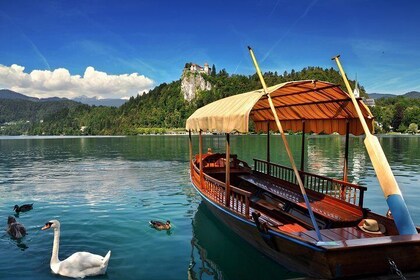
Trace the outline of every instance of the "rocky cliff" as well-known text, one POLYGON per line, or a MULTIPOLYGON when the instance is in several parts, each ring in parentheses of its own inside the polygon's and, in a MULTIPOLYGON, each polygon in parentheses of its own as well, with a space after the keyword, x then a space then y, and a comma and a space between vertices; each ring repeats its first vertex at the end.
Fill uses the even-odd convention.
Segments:
POLYGON ((203 74, 195 72, 192 72, 186 69, 185 68, 182 75, 181 86, 181 91, 183 94, 185 100, 190 101, 194 98, 199 91, 210 90, 211 90, 212 87, 210 83, 203 78, 203 74))

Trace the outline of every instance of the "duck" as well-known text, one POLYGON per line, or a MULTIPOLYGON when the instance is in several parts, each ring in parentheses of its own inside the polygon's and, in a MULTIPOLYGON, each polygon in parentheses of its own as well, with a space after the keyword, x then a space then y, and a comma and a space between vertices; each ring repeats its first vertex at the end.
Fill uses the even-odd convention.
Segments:
POLYGON ((14 211, 18 214, 20 212, 26 212, 33 209, 33 203, 31 204, 24 204, 20 206, 16 205, 14 207, 14 211))
POLYGON ((167 230, 171 229, 171 224, 169 220, 166 221, 166 223, 159 221, 157 221, 151 220, 149 223, 151 227, 153 227, 158 230, 167 230))
POLYGON ((26 235, 26 230, 24 226, 20 223, 16 221, 16 220, 13 216, 9 216, 8 219, 8 224, 7 231, 9 235, 16 239, 19 239, 26 235))
POLYGON ((111 255, 111 250, 105 256, 105 257, 95 254, 88 252, 76 252, 71 255, 67 259, 60 261, 58 257, 59 251, 60 227, 60 222, 57 220, 51 220, 44 225, 41 230, 46 230, 52 228, 54 229, 54 237, 51 260, 50 261, 50 266, 52 273, 68 277, 79 278, 83 278, 87 276, 93 276, 105 274, 108 266, 111 255))

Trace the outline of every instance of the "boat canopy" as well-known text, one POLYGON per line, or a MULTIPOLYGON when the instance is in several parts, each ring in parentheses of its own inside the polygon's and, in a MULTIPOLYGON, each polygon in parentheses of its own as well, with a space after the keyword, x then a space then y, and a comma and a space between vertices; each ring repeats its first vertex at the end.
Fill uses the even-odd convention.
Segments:
MULTIPOLYGON (((364 133, 361 124, 349 95, 341 89, 339 85, 321 81, 311 80, 302 80, 282 83, 268 88, 268 93, 271 98, 284 131, 291 131, 295 132, 302 131, 304 126, 306 132, 331 134, 335 132, 342 135, 346 134, 347 121, 349 125, 349 134, 360 135, 364 133)), ((211 103, 196 110, 187 120, 185 129, 197 132, 204 131, 223 133, 239 132, 244 133, 249 132, 249 117, 255 124, 255 131, 260 132, 267 132, 268 128, 272 131, 278 131, 268 100, 268 96, 261 89, 224 98, 211 103)), ((370 130, 373 132, 373 117, 369 109, 362 101, 358 99, 359 106, 370 130)))

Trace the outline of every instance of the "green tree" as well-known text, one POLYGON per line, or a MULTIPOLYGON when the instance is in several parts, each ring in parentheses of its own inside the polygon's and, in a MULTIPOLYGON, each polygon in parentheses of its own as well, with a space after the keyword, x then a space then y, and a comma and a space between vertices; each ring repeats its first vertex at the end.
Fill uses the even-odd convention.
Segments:
POLYGON ((408 126, 408 130, 407 128, 406 132, 412 134, 416 134, 418 130, 418 125, 416 123, 412 123, 408 126))
POLYGON ((211 76, 214 77, 216 76, 216 68, 214 64, 212 65, 211 76))

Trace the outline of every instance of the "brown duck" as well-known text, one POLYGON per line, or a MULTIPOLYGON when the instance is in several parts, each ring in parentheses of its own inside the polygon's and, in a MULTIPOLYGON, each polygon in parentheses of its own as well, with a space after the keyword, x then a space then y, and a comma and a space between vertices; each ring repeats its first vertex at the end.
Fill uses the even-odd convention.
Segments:
POLYGON ((16 239, 22 238, 25 234, 26 236, 26 230, 24 226, 20 223, 16 221, 16 220, 13 216, 9 216, 8 219, 8 224, 7 231, 9 235, 16 239))
POLYGON ((151 227, 153 227, 158 230, 167 230, 171 229, 171 224, 169 220, 166 221, 166 223, 159 221, 157 221, 151 220, 149 223, 151 227))

